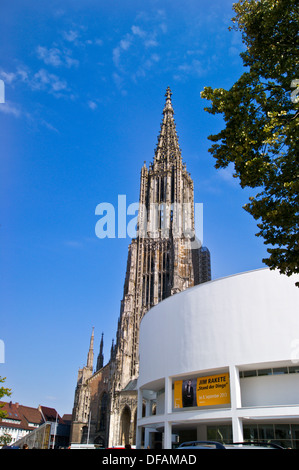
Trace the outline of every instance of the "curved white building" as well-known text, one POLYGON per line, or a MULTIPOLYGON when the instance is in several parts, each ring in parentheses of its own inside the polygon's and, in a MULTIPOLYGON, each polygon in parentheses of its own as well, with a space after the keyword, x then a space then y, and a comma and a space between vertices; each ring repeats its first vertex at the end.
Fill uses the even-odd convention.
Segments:
POLYGON ((168 298, 151 309, 143 318, 140 327, 140 364, 138 387, 137 447, 153 447, 158 443, 167 449, 171 448, 174 442, 198 439, 212 439, 239 442, 247 439, 274 440, 288 447, 299 447, 299 289, 294 285, 299 276, 288 277, 267 269, 261 269, 201 284, 168 298))

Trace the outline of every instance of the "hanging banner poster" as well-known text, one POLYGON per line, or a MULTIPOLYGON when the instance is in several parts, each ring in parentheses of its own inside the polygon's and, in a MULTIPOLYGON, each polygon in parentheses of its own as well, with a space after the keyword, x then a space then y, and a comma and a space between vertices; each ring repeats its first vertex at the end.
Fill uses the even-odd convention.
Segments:
POLYGON ((230 404, 230 394, 229 373, 224 373, 222 374, 197 378, 196 393, 196 400, 197 406, 212 406, 226 404, 230 404))
POLYGON ((174 408, 196 407, 196 378, 191 378, 193 379, 174 381, 174 408))
POLYGON ((182 403, 182 387, 183 381, 181 380, 179 381, 175 381, 174 384, 174 408, 182 408, 183 404, 182 403))
POLYGON ((221 374, 194 378, 190 378, 186 380, 182 380, 174 381, 174 409, 182 408, 221 405, 230 403, 230 394, 229 373, 225 373, 221 374))

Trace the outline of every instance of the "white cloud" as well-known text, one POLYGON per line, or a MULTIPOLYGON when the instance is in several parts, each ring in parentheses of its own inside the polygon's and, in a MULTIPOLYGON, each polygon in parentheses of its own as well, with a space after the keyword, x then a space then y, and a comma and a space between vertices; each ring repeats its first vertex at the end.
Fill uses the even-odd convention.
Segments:
POLYGON ((71 57, 71 53, 69 50, 61 51, 60 49, 56 48, 47 49, 46 47, 38 46, 37 49, 37 54, 40 59, 44 61, 45 64, 50 65, 55 67, 64 66, 68 67, 77 66, 79 63, 79 61, 71 57))
MULTIPOLYGON (((42 90, 54 95, 56 97, 66 96, 70 91, 67 81, 52 73, 43 68, 34 73, 33 73, 26 67, 19 67, 16 72, 7 72, 3 70, 0 70, 0 77, 4 82, 12 87, 15 86, 21 82, 24 83, 33 90, 42 90)), ((16 116, 20 114, 20 111, 11 105, 7 106, 3 112, 13 114, 16 116)))
POLYGON ((28 78, 28 71, 24 69, 18 68, 16 72, 7 72, 2 69, 1 71, 0 69, 0 78, 3 80, 5 84, 9 85, 13 85, 17 80, 26 81, 28 78))
POLYGON ((43 119, 39 120, 39 122, 49 130, 55 132, 55 133, 59 133, 58 129, 56 128, 50 123, 43 119))
POLYGON ((113 62, 116 67, 119 67, 120 59, 120 47, 117 47, 113 49, 113 62))
POLYGON ((22 81, 26 81, 28 80, 28 76, 29 74, 28 70, 18 68, 17 70, 17 74, 18 76, 21 80, 22 81))
POLYGON ((146 76, 146 73, 153 68, 156 63, 160 61, 160 56, 157 54, 151 54, 151 56, 143 61, 141 65, 138 68, 135 74, 133 74, 133 79, 135 79, 139 77, 143 77, 146 76))
POLYGON ((74 59, 68 56, 65 57, 66 66, 68 67, 77 66, 79 65, 79 61, 76 59, 74 59))
POLYGON ((178 66, 176 73, 174 75, 174 79, 179 81, 183 81, 185 79, 190 76, 202 77, 203 76, 207 73, 208 69, 208 64, 204 64, 200 61, 198 59, 194 59, 189 62, 186 62, 178 66))
POLYGON ((88 105, 90 109, 95 110, 97 107, 97 103, 96 103, 93 101, 88 101, 88 105))
POLYGON ((123 78, 117 73, 113 73, 112 77, 113 77, 114 82, 118 89, 121 89, 123 84, 123 78))
POLYGON ((59 78, 57 75, 49 73, 46 69, 41 69, 36 73, 35 73, 31 82, 31 88, 34 89, 45 90, 60 97, 59 92, 66 91, 68 90, 68 86, 66 81, 59 78))
POLYGON ((115 66, 118 67, 120 66, 120 61, 121 55, 123 51, 128 51, 128 50, 132 44, 132 35, 128 34, 124 37, 124 38, 120 40, 119 45, 113 49, 113 61, 115 66))
MULTIPOLYGON (((120 80, 120 74, 129 75, 134 80, 138 77, 145 76, 147 71, 152 70, 153 65, 161 59, 157 54, 151 54, 149 49, 159 46, 158 36, 162 34, 166 34, 167 28, 165 23, 159 23, 154 25, 150 24, 146 27, 135 24, 132 25, 129 32, 124 35, 119 41, 117 46, 113 50, 112 54, 113 62, 117 70, 116 78, 114 80, 119 86, 120 80), (136 58, 138 62, 136 66, 136 58)), ((139 15, 139 21, 144 18, 139 15)))
POLYGON ((81 25, 74 25, 76 29, 72 29, 68 31, 63 31, 62 34, 62 38, 69 43, 70 46, 75 46, 80 48, 83 49, 87 46, 92 45, 102 46, 104 42, 103 41, 103 40, 97 37, 95 38, 87 38, 87 40, 84 36, 88 28, 85 27, 81 25))
MULTIPOLYGON (((135 17, 135 19, 129 28, 119 39, 112 53, 113 62, 116 69, 113 79, 118 89, 123 93, 126 85, 126 81, 129 79, 135 82, 139 79, 154 73, 158 62, 161 61, 160 50, 155 53, 152 51, 157 49, 168 32, 168 16, 166 12, 163 8, 157 8, 149 12, 141 9, 135 17)), ((165 52, 165 47, 160 49, 167 55, 166 59, 169 61, 170 51, 165 52)))
POLYGON ((61 56, 60 55, 60 51, 57 49, 53 48, 49 50, 47 48, 40 46, 38 46, 37 51, 38 57, 43 60, 46 64, 49 64, 56 67, 62 64, 61 56))
POLYGON ((3 79, 6 84, 10 84, 17 79, 17 75, 16 73, 1 71, 0 74, 1 78, 3 79))
POLYGON ((222 168, 218 169, 217 174, 217 175, 221 180, 230 185, 235 187, 239 185, 238 180, 233 176, 235 172, 234 169, 234 165, 235 164, 231 163, 225 168, 222 168))
POLYGON ((94 40, 96 41, 94 41, 96 45, 101 46, 103 45, 103 40, 98 38, 96 39, 94 40))
POLYGON ((158 45, 158 41, 153 37, 149 37, 149 38, 145 40, 144 44, 146 48, 153 47, 157 47, 158 45))
POLYGON ((121 40, 120 42, 120 46, 119 46, 122 50, 127 51, 131 45, 132 43, 130 36, 125 37, 127 38, 121 40))
POLYGON ((144 30, 143 30, 138 26, 133 25, 131 28, 131 30, 133 34, 138 36, 140 37, 144 37, 146 34, 144 30))
POLYGON ((63 35, 66 40, 70 42, 75 42, 79 36, 79 33, 77 31, 71 30, 68 32, 63 32, 63 35))
POLYGON ((1 112, 5 114, 10 115, 16 118, 21 118, 25 119, 31 123, 31 124, 35 122, 36 123, 45 127, 49 130, 54 132, 57 133, 59 132, 53 125, 44 119, 39 117, 40 118, 37 118, 33 115, 23 110, 18 106, 20 105, 16 105, 8 101, 4 102, 6 103, 0 104, 0 114, 1 112))
POLYGON ((20 109, 16 106, 11 103, 6 101, 5 103, 1 103, 0 106, 0 112, 4 113, 5 114, 13 115, 15 117, 20 117, 21 115, 22 114, 20 109))
POLYGON ((160 23, 159 27, 164 35, 165 34, 166 34, 168 30, 167 25, 163 22, 164 23, 160 23))

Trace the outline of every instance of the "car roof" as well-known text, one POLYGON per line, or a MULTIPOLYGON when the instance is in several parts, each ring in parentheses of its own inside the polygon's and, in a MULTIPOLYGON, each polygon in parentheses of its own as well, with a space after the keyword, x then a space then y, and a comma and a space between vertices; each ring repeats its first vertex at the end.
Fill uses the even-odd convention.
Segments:
POLYGON ((215 441, 189 441, 181 444, 177 449, 282 449, 282 447, 278 445, 273 443, 257 442, 240 442, 228 444, 223 444, 219 442, 215 441))

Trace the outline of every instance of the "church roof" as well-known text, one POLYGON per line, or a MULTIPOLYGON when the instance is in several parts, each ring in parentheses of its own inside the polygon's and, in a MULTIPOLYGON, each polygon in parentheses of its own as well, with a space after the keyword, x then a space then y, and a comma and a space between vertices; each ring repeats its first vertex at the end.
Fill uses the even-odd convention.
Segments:
POLYGON ((135 380, 131 380, 123 390, 124 391, 136 391, 137 389, 137 379, 133 379, 135 380))

